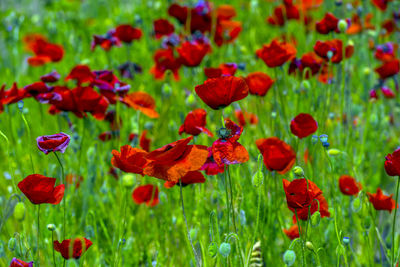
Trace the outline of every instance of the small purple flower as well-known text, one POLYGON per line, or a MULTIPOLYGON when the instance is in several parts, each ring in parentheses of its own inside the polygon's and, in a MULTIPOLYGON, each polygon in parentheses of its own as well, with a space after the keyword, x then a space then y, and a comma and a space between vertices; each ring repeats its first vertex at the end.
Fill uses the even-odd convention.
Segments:
POLYGON ((29 262, 25 262, 14 257, 11 262, 10 265, 10 267, 33 267, 33 261, 29 262))
POLYGON ((51 152, 55 152, 60 151, 58 152, 64 153, 70 141, 70 136, 62 132, 57 134, 44 136, 40 136, 36 139, 38 148, 47 155, 47 154, 51 152))

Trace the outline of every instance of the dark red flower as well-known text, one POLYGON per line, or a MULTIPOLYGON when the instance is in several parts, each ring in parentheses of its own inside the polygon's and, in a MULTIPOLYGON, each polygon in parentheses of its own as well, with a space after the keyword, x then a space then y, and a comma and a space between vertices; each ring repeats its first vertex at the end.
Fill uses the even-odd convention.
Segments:
POLYGON ((181 44, 181 46, 176 49, 179 55, 180 55, 179 59, 184 66, 193 67, 198 66, 201 62, 207 53, 209 53, 211 49, 210 45, 208 43, 200 42, 195 42, 185 41, 185 42, 181 44))
POLYGON ((300 60, 298 59, 294 59, 291 63, 289 67, 289 74, 293 73, 297 73, 297 69, 298 70, 300 75, 305 77, 307 79, 319 73, 321 69, 323 63, 324 63, 322 59, 318 57, 314 52, 304 53, 300 60))
POLYGON ((327 61, 331 61, 333 63, 339 63, 342 61, 343 55, 342 41, 338 39, 332 39, 334 40, 329 40, 324 42, 318 40, 314 46, 314 50, 316 54, 327 61), (328 52, 331 52, 331 56, 329 59, 328 52))
POLYGON ((334 16, 333 14, 328 12, 328 13, 325 14, 324 18, 320 21, 316 23, 316 29, 318 33, 323 34, 329 34, 329 33, 334 31, 338 33, 341 31, 338 29, 338 25, 339 19, 334 16))
POLYGON ((134 148, 129 145, 125 145, 120 148, 121 152, 119 152, 116 150, 112 150, 113 156, 111 160, 112 165, 121 170, 125 172, 134 173, 143 175, 143 168, 147 162, 146 157, 148 153, 142 149, 134 148))
POLYGON ((385 11, 387 9, 388 3, 392 1, 393 0, 371 0, 372 4, 376 6, 376 7, 382 11, 385 11))
POLYGON ((38 148, 47 155, 48 153, 53 152, 57 152, 64 153, 70 141, 70 136, 66 134, 61 132, 61 133, 50 135, 40 136, 36 138, 38 148))
POLYGON ((12 86, 9 90, 5 90, 5 85, 3 85, 0 91, 0 103, 5 105, 10 104, 16 103, 25 98, 29 96, 29 95, 26 90, 22 89, 18 89, 17 83, 14 82, 12 86))
POLYGON ((138 92, 133 92, 127 95, 123 98, 123 102, 129 106, 135 109, 140 111, 147 116, 151 118, 157 118, 160 116, 159 115, 155 109, 156 105, 155 106, 155 101, 152 96, 145 92, 137 91, 138 92))
POLYGON ((373 205, 376 210, 386 210, 390 212, 391 213, 393 209, 398 208, 398 204, 395 203, 394 199, 392 199, 393 194, 387 196, 383 194, 381 189, 379 188, 378 188, 375 194, 367 192, 367 194, 369 198, 369 200, 373 205))
POLYGON ((297 238, 299 238, 299 229, 297 224, 296 224, 292 226, 288 229, 283 229, 284 233, 289 237, 289 239, 293 240, 297 238))
MULTIPOLYGON (((308 218, 309 210, 311 215, 319 209, 321 217, 329 217, 328 205, 326 199, 323 197, 322 192, 312 181, 304 179, 296 179, 291 182, 283 178, 283 185, 287 201, 288 207, 294 214, 297 213, 298 218, 301 220, 307 220, 308 218)), ((296 215, 293 216, 296 218, 296 215)))
POLYGON ((275 8, 273 14, 267 18, 267 22, 272 25, 275 25, 282 26, 285 24, 286 20, 299 20, 300 18, 300 13, 298 9, 295 5, 293 5, 292 1, 283 1, 284 3, 275 8))
POLYGON ((261 96, 265 96, 266 94, 272 86, 274 84, 275 80, 271 79, 268 75, 262 72, 255 72, 248 74, 248 75, 245 79, 246 82, 249 88, 249 93, 255 95, 261 96))
POLYGON ((397 148, 392 154, 388 154, 385 158, 385 162, 384 165, 386 172, 389 176, 400 176, 400 148, 397 148))
POLYGON ((113 36, 118 38, 121 41, 125 43, 130 43, 134 40, 136 40, 140 39, 142 35, 142 31, 140 29, 132 27, 132 26, 127 24, 123 24, 116 27, 114 32, 113 35, 113 36))
POLYGON ((64 54, 64 50, 62 46, 48 42, 45 38, 40 36, 36 36, 32 38, 28 36, 28 38, 24 38, 24 42, 26 43, 28 50, 32 51, 35 55, 35 56, 28 58, 28 63, 32 66, 40 66, 46 63, 51 62, 58 62, 62 59, 64 54))
POLYGON ((57 71, 53 71, 49 73, 40 77, 40 80, 43 82, 48 83, 52 83, 56 82, 60 79, 60 75, 57 71))
POLYGON ((396 97, 395 93, 389 88, 385 86, 384 85, 381 89, 382 92, 385 98, 390 99, 392 99, 396 97))
POLYGON ((242 26, 241 22, 228 20, 221 20, 217 23, 214 38, 214 42, 219 46, 226 43, 230 43, 234 41, 239 35, 242 30, 242 26))
POLYGON ((303 138, 308 136, 316 132, 318 128, 318 124, 317 123, 311 115, 305 113, 301 113, 295 117, 291 122, 290 125, 290 129, 293 134, 300 138, 303 138))
POLYGON ((393 60, 385 62, 383 65, 375 69, 375 72, 379 74, 380 78, 380 79, 384 80, 385 79, 393 76, 400 72, 400 61, 397 59, 393 59, 393 60))
POLYGON ((181 6, 177 4, 172 4, 168 9, 168 14, 171 16, 176 18, 180 23, 184 25, 187 21, 189 12, 190 12, 190 29, 192 33, 198 31, 203 33, 211 31, 212 20, 211 13, 211 8, 208 2, 205 1, 200 3, 193 8, 189 8, 185 6, 181 6))
POLYGON ((147 130, 144 130, 141 135, 139 141, 139 145, 144 151, 149 152, 150 150, 150 145, 151 139, 147 138, 147 132, 148 134, 147 130))
POLYGON ((158 39, 162 37, 163 36, 169 35, 173 33, 175 29, 174 28, 173 24, 171 24, 168 20, 164 19, 158 19, 153 22, 153 25, 155 36, 158 39))
POLYGON ((55 187, 56 178, 52 178, 48 177, 38 174, 33 174, 28 176, 20 182, 18 183, 18 187, 27 198, 34 204, 40 204, 47 203, 55 205, 60 203, 64 195, 65 186, 62 184, 55 187))
POLYGON ((280 42, 274 39, 269 45, 265 45, 260 49, 256 50, 256 55, 264 61, 267 66, 271 68, 281 66, 286 62, 292 59, 296 56, 297 51, 295 47, 289 43, 284 42, 280 42))
POLYGON ((60 252, 60 253, 64 259, 71 259, 69 258, 79 259, 83 253, 87 251, 91 246, 93 243, 88 239, 81 237, 79 237, 79 238, 63 240, 61 243, 57 240, 53 242, 53 246, 55 250, 55 251, 60 252))
POLYGON ((206 120, 207 112, 203 109, 199 108, 189 112, 185 118, 184 123, 180 126, 179 131, 180 136, 184 132, 191 135, 196 136, 203 132, 207 134, 208 136, 212 137, 213 135, 206 127, 205 129, 206 124, 206 120))
POLYGON ((14 257, 11 262, 9 266, 10 267, 33 267, 33 261, 29 262, 25 262, 14 257))
MULTIPOLYGON (((200 183, 204 183, 205 181, 205 179, 202 173, 198 171, 189 171, 185 176, 181 178, 182 187, 184 187, 190 184, 200 183)), ((170 188, 176 185, 179 186, 179 181, 177 182, 167 181, 164 183, 164 187, 169 188, 170 188)))
POLYGON ((154 186, 150 184, 141 186, 135 188, 132 194, 133 199, 136 204, 140 204, 144 203, 148 206, 152 206, 150 207, 156 206, 159 202, 159 191, 157 186, 154 186))
POLYGON ((390 42, 380 45, 379 44, 376 48, 375 55, 374 53, 375 58, 383 62, 391 61, 395 59, 396 57, 396 52, 398 48, 398 45, 394 43, 390 42))
POLYGON ((82 176, 79 176, 75 174, 68 174, 65 176, 65 180, 67 184, 67 186, 70 185, 75 185, 76 188, 79 188, 81 183, 84 180, 82 176))
POLYGON ((163 79, 166 71, 169 70, 173 73, 175 80, 179 80, 179 76, 178 72, 180 67, 181 67, 181 63, 179 59, 174 57, 174 53, 172 48, 167 48, 169 49, 159 49, 155 52, 154 57, 155 64, 156 65, 151 68, 150 72, 154 75, 155 79, 163 79))
POLYGON ((100 35, 93 35, 93 39, 91 43, 91 49, 92 51, 99 45, 103 50, 108 51, 114 46, 121 46, 121 42, 120 39, 114 36, 113 35, 113 31, 111 31, 104 36, 100 35))
POLYGON ((222 69, 218 68, 220 67, 215 68, 211 67, 208 67, 204 68, 204 74, 205 74, 207 78, 211 79, 212 78, 217 78, 222 76, 222 69))
POLYGON ((35 95, 46 93, 50 91, 51 89, 52 88, 48 86, 43 82, 35 82, 35 83, 25 86, 24 89, 26 92, 33 96, 37 96, 35 95))
POLYGON ((90 70, 89 66, 85 65, 78 65, 74 67, 65 79, 65 81, 72 80, 73 80, 77 81, 78 85, 81 85, 83 83, 88 82, 92 82, 94 79, 95 78, 95 74, 90 70))
POLYGON ((102 141, 105 142, 111 140, 113 137, 113 135, 111 131, 107 131, 105 132, 104 132, 100 134, 99 134, 98 138, 102 141))
POLYGON ((354 178, 348 175, 341 175, 339 179, 339 187, 341 192, 345 195, 357 195, 362 188, 362 187, 361 183, 357 182, 354 178))
POLYGON ((216 110, 220 108, 223 108, 229 105, 233 102, 238 101, 244 98, 248 95, 248 87, 246 83, 243 79, 236 77, 231 76, 227 77, 223 77, 208 79, 203 84, 195 86, 195 90, 198 96, 211 108, 216 110))
POLYGON ((244 111, 243 113, 243 111, 239 109, 240 110, 235 110, 235 112, 234 114, 241 127, 243 127, 249 123, 249 124, 254 125, 258 124, 258 118, 255 114, 244 111))
POLYGON ((224 172, 225 164, 219 165, 216 163, 213 157, 212 151, 212 147, 208 147, 207 149, 209 153, 206 161, 200 170, 204 170, 207 175, 215 175, 219 173, 223 173, 224 172))
POLYGON ((227 165, 238 164, 246 162, 249 160, 249 155, 245 147, 240 144, 237 140, 239 139, 242 132, 243 128, 239 126, 232 121, 226 118, 225 123, 225 128, 220 129, 219 134, 220 138, 213 142, 212 149, 213 158, 218 165, 227 165))
POLYGON ((268 170, 272 171, 276 171, 281 174, 283 174, 290 170, 294 164, 296 160, 296 155, 291 146, 283 141, 276 137, 267 138, 259 139, 255 142, 260 152, 263 156, 263 161, 268 170))
POLYGON ((190 137, 173 142, 151 152, 145 157, 149 161, 144 168, 144 174, 150 176, 161 179, 166 181, 177 182, 189 172, 198 170, 202 167, 206 160, 208 155, 207 147, 199 145, 187 145, 193 138, 191 135, 190 137))

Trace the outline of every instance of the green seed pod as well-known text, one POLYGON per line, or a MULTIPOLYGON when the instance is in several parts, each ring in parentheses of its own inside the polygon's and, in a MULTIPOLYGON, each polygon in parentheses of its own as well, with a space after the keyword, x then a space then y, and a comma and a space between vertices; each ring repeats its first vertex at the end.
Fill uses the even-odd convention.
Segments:
POLYGON ((306 89, 304 90, 309 90, 311 86, 309 81, 307 80, 303 80, 301 83, 301 88, 306 89))
POLYGON ((340 19, 337 26, 341 33, 343 33, 347 30, 348 26, 347 22, 345 20, 341 19, 341 21, 340 19))
POLYGON ((364 219, 363 224, 364 228, 367 230, 369 230, 371 226, 371 218, 372 217, 368 216, 364 219))
POLYGON ((47 227, 48 230, 51 231, 55 231, 56 230, 56 226, 53 224, 48 224, 47 227))
POLYGON ((309 241, 307 241, 305 245, 309 250, 314 251, 314 247, 312 243, 309 241))
POLYGON ((162 88, 162 92, 165 96, 169 96, 172 92, 172 90, 171 86, 167 83, 163 84, 162 88))
POLYGON ((340 154, 341 152, 340 150, 332 148, 333 149, 330 149, 327 151, 328 155, 332 156, 336 156, 340 154))
POLYGON ((9 239, 8 244, 8 248, 10 251, 14 251, 16 247, 16 241, 14 237, 13 237, 9 239))
POLYGON ((264 175, 262 171, 260 170, 259 170, 253 175, 252 180, 252 185, 256 187, 257 187, 263 184, 264 175))
POLYGON ((293 170, 293 172, 296 178, 304 178, 304 171, 301 167, 297 166, 295 166, 293 170))
POLYGON ((123 186, 127 187, 128 188, 134 187, 133 186, 135 182, 135 176, 133 174, 127 173, 129 174, 124 174, 122 177, 122 182, 123 186))
POLYGON ((321 217, 321 215, 319 211, 317 211, 313 214, 312 214, 311 218, 311 222, 310 223, 313 228, 318 227, 320 223, 321 217))
POLYGON ((230 253, 231 249, 231 245, 229 243, 225 243, 225 242, 221 244, 219 250, 220 254, 224 257, 228 257, 228 256, 230 253))
POLYGON ((283 259, 284 263, 288 266, 292 266, 295 262, 296 258, 296 255, 294 251, 292 250, 287 250, 283 255, 283 259))
POLYGON ((218 251, 218 247, 216 242, 211 242, 208 247, 208 252, 210 256, 211 257, 215 257, 217 255, 218 251))
POLYGON ((194 104, 196 100, 194 94, 190 94, 186 99, 186 104, 191 105, 193 105, 194 104))
POLYGON ((356 198, 352 201, 351 206, 352 211, 357 213, 358 212, 361 210, 362 206, 362 202, 360 198, 358 197, 356 198))
POLYGON ((343 238, 342 242, 346 245, 348 245, 350 242, 350 238, 348 237, 343 237, 343 238))
POLYGON ((15 207, 14 210, 14 214, 13 214, 15 219, 19 220, 17 221, 22 221, 24 219, 25 215, 25 206, 23 202, 18 202, 15 207))
POLYGON ((329 60, 333 57, 333 52, 332 51, 328 51, 326 55, 329 60))

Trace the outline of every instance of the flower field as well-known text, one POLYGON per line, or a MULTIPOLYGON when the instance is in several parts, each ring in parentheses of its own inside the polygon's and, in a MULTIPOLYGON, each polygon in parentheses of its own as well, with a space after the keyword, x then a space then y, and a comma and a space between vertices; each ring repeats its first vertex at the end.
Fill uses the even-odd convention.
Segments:
POLYGON ((241 266, 252 267, 275 266, 398 266, 400 258, 400 219, 398 213, 400 178, 400 95, 399 86, 400 2, 396 0, 236 0, 229 1, 96 0, 1 0, 0 5, 0 178, 0 266, 20 267, 49 266, 197 266, 241 266))

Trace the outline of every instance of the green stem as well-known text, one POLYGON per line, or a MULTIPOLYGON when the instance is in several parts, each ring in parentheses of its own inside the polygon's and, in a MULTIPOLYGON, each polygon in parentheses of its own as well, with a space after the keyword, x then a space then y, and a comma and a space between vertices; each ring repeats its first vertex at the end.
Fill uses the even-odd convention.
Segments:
MULTIPOLYGON (((24 122, 26 128, 27 128, 29 140, 28 141, 29 144, 31 144, 31 139, 32 141, 30 128, 26 119, 23 113, 21 111, 21 116, 24 122)), ((32 145, 28 146, 30 147, 29 152, 30 160, 33 174, 34 172, 35 174, 34 163, 33 165, 32 150, 32 145)))
POLYGON ((55 256, 55 252, 53 244, 54 242, 54 231, 52 231, 52 244, 51 242, 52 246, 52 251, 53 263, 55 267, 57 266, 56 263, 55 256))
POLYGON ((231 177, 229 169, 229 166, 226 167, 227 171, 229 184, 230 192, 230 204, 232 211, 232 217, 234 229, 234 230, 237 235, 237 230, 236 223, 234 207, 233 200, 233 193, 232 186, 231 177))
POLYGON ((295 214, 298 227, 299 232, 299 236, 302 242, 302 266, 305 266, 305 254, 304 243, 305 243, 302 237, 304 236, 301 233, 300 221, 297 213, 297 209, 295 209, 295 214))
POLYGON ((398 204, 398 197, 400 181, 400 175, 397 180, 397 186, 395 200, 395 204, 393 221, 392 228, 392 258, 392 267, 396 266, 395 265, 395 227, 398 204))
POLYGON ((40 265, 40 251, 39 246, 40 242, 39 244, 40 236, 40 204, 38 205, 37 214, 37 260, 36 265, 39 267, 40 265))
POLYGON ((62 202, 63 200, 63 240, 65 240, 66 232, 66 200, 67 190, 67 186, 68 185, 64 184, 64 171, 63 165, 57 153, 58 152, 54 152, 55 157, 56 157, 59 164, 61 168, 62 175, 61 180, 61 184, 63 184, 65 185, 65 191, 64 196, 62 202))

